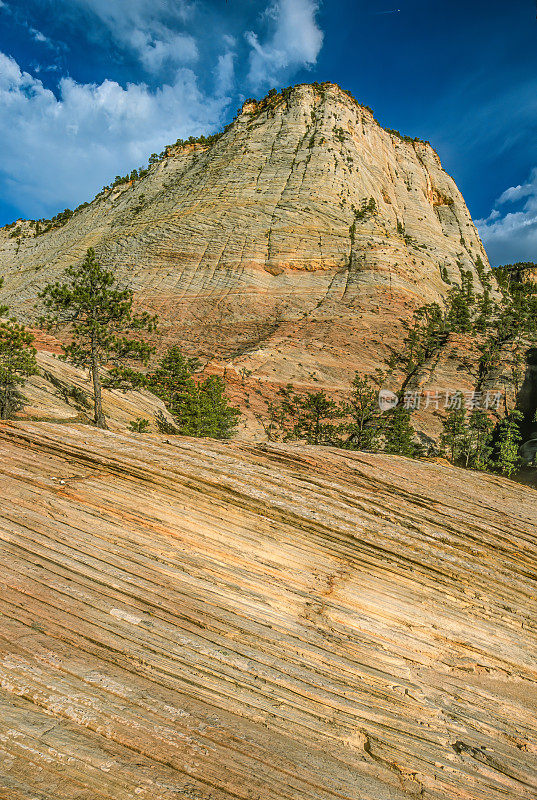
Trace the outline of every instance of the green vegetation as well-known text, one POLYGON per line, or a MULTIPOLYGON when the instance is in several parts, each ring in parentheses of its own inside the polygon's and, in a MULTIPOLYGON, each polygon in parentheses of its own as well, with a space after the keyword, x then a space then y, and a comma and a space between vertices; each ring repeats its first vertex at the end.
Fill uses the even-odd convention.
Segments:
POLYGON ((396 454, 411 457, 419 457, 422 453, 420 446, 415 442, 415 433, 411 421, 411 415, 410 411, 400 404, 397 407, 386 413, 384 429, 384 442, 383 451, 390 454, 396 454))
POLYGON ((448 271, 446 266, 445 265, 440 267, 440 274, 442 279, 444 283, 449 284, 451 284, 451 280, 450 280, 448 271))
MULTIPOLYGON (((222 378, 213 375, 199 381, 193 377, 202 367, 197 358, 185 358, 177 347, 172 347, 160 361, 154 371, 145 374, 133 368, 136 361, 146 366, 156 349, 143 339, 145 334, 155 332, 158 318, 145 313, 133 314, 133 290, 117 284, 114 273, 103 268, 98 262, 94 251, 90 248, 81 266, 68 268, 60 281, 47 285, 39 295, 44 309, 40 324, 48 330, 60 329, 70 341, 63 348, 64 358, 77 366, 88 368, 92 379, 94 422, 98 427, 107 428, 102 405, 102 388, 130 389, 147 388, 163 400, 174 420, 173 426, 162 414, 157 420, 160 429, 166 433, 229 439, 237 427, 240 411, 228 404, 225 394, 226 384, 222 378)), ((66 401, 74 400, 76 404, 85 408, 89 403, 85 393, 75 387, 70 388, 55 378, 54 382, 66 401)), ((9 323, 11 334, 18 334, 15 343, 18 347, 31 344, 31 337, 13 323, 9 323)), ((134 432, 145 433, 151 423, 142 417, 130 422, 129 429, 134 432)), ((18 359, 17 369, 29 368, 28 363, 18 359)), ((10 386, 18 381, 10 373, 6 379, 10 386)), ((3 328, 7 328, 7 323, 0 327, 0 349, 2 345, 3 328)), ((15 406, 11 389, 9 410, 15 406)), ((3 374, 0 370, 0 389, 3 374)), ((3 363, 0 351, 0 368, 3 363)))
POLYGON ((473 318, 473 330, 480 335, 477 341, 479 355, 478 370, 476 378, 476 389, 480 390, 486 382, 500 370, 504 353, 509 350, 515 362, 523 360, 523 355, 530 345, 537 342, 537 285, 531 280, 527 280, 524 273, 533 267, 537 271, 537 265, 527 264, 522 265, 517 264, 504 266, 494 271, 501 290, 501 299, 492 301, 489 293, 485 293, 481 302, 477 304, 477 312, 473 318))
POLYGON ((132 420, 129 424, 129 431, 137 433, 143 433, 147 432, 150 426, 150 421, 145 418, 137 417, 136 420, 132 420))
POLYGON ((240 414, 239 410, 229 405, 225 396, 226 385, 223 379, 217 376, 210 376, 202 381, 195 381, 194 374, 200 370, 201 365, 198 359, 185 357, 177 346, 173 346, 160 361, 156 370, 145 377, 144 385, 151 391, 162 399, 175 422, 174 427, 160 417, 159 427, 163 433, 222 439, 229 439, 235 431, 240 414))
POLYGON ((92 377, 94 401, 94 422, 98 427, 105 428, 106 422, 102 407, 103 369, 111 366, 105 385, 126 390, 136 385, 133 379, 136 375, 129 366, 134 360, 146 364, 154 349, 139 336, 143 331, 152 332, 156 329, 157 318, 146 313, 133 314, 133 290, 123 287, 118 287, 114 273, 106 270, 97 262, 94 249, 89 249, 81 266, 68 268, 59 282, 48 284, 39 295, 45 312, 39 322, 48 330, 61 328, 70 338, 70 343, 64 346, 64 357, 75 365, 88 368, 92 377))
POLYGON ((459 402, 449 413, 443 423, 443 432, 441 436, 440 443, 445 455, 454 463, 469 468, 480 470, 485 470, 493 468, 494 464, 492 457, 492 442, 494 423, 490 417, 482 410, 474 409, 469 416, 461 396, 459 402))
POLYGON ((427 304, 416 310, 408 323, 400 347, 393 349, 387 363, 388 372, 370 376, 356 374, 351 395, 347 401, 338 403, 323 392, 297 393, 291 385, 280 391, 276 402, 269 406, 269 435, 276 438, 293 439, 351 449, 360 449, 420 457, 424 452, 412 426, 412 405, 407 401, 408 387, 416 382, 425 369, 432 368, 455 333, 470 336, 479 354, 474 391, 465 399, 461 394, 452 396, 449 410, 443 421, 440 449, 453 463, 466 468, 498 472, 507 476, 513 476, 520 465, 519 448, 522 440, 520 428, 523 416, 517 407, 510 409, 504 398, 504 408, 480 405, 484 384, 491 381, 502 366, 506 347, 510 355, 512 392, 516 396, 523 382, 526 352, 537 340, 537 286, 527 278, 529 270, 537 270, 537 265, 525 264, 502 268, 499 272, 501 295, 493 299, 492 278, 478 259, 476 268, 484 293, 476 296, 472 272, 460 267, 461 283, 450 290, 444 308, 436 303, 427 304), (396 394, 399 400, 395 408, 382 412, 378 403, 378 389, 388 381, 397 384, 396 394))
POLYGON ((482 260, 480 256, 477 256, 475 263, 475 267, 479 278, 482 285, 483 289, 489 292, 492 290, 492 283, 490 275, 485 271, 485 267, 482 260))
POLYGON ((384 425, 384 419, 379 406, 379 390, 382 384, 383 376, 380 372, 374 377, 364 376, 357 373, 352 383, 352 392, 349 402, 342 407, 341 411, 343 416, 349 420, 343 428, 346 435, 345 446, 351 449, 376 451, 381 448, 384 425))
POLYGON ((402 406, 382 414, 379 404, 379 388, 387 375, 378 371, 374 376, 356 374, 350 399, 339 403, 328 397, 324 391, 316 392, 297 393, 291 384, 279 390, 277 402, 269 404, 269 424, 267 428, 270 438, 281 438, 285 441, 294 440, 304 440, 309 444, 334 446, 352 450, 381 451, 416 457, 422 451, 414 438, 414 433, 410 420, 410 412, 402 406))
POLYGON ((371 197, 363 200, 359 209, 357 209, 353 206, 354 211, 356 220, 361 220, 367 217, 368 213, 373 215, 377 213, 377 205, 375 199, 371 197))
POLYGON ((377 206, 374 197, 363 199, 360 208, 356 208, 353 204, 352 209, 354 215, 354 219, 349 229, 351 243, 354 244, 356 233, 356 223, 362 221, 370 215, 373 215, 377 213, 377 206))
POLYGON ((412 143, 417 143, 430 144, 425 140, 421 139, 418 137, 409 137, 411 136, 401 134, 398 130, 386 128, 386 132, 397 138, 402 141, 412 143))
POLYGON ((466 410, 462 405, 458 408, 454 408, 447 416, 443 423, 443 432, 440 439, 440 443, 445 453, 453 463, 456 463, 461 456, 464 449, 467 430, 466 415, 466 410))
MULTIPOLYGON (((530 263, 507 265, 494 271, 501 291, 501 298, 493 300, 491 296, 492 286, 490 275, 485 272, 483 261, 479 257, 476 262, 476 270, 484 289, 482 297, 475 298, 469 273, 461 270, 462 286, 451 295, 448 313, 448 323, 451 330, 474 334, 478 357, 477 371, 474 376, 476 393, 480 393, 484 386, 505 370, 505 359, 510 358, 511 381, 515 402, 522 382, 526 351, 537 342, 537 285, 526 277, 528 272, 537 269, 537 265, 530 263)), ((525 416, 516 408, 509 409, 504 397, 503 418, 499 409, 492 415, 476 409, 467 417, 465 408, 452 410, 444 422, 442 443, 452 461, 463 466, 494 471, 510 476, 518 469, 520 462, 518 451, 522 440, 520 428, 525 416)))
POLYGON ((345 140, 345 132, 342 127, 334 127, 333 131, 335 135, 339 142, 343 143, 345 140))
POLYGON ((337 438, 338 428, 333 421, 341 417, 341 411, 337 403, 326 396, 325 391, 301 394, 296 393, 291 385, 280 389, 278 393, 278 402, 269 404, 270 431, 281 430, 284 440, 303 439, 309 444, 333 444, 337 438))
MULTIPOLYGON (((24 398, 20 391, 20 387, 24 385, 26 377, 37 373, 36 352, 32 345, 35 338, 22 325, 18 324, 14 318, 0 320, 0 419, 10 419, 24 406, 24 398)), ((0 304, 0 317, 5 317, 8 311, 8 307, 0 304)), ((0 289, 4 281, 0 277, 0 289)))
POLYGON ((88 202, 83 202, 73 210, 67 208, 50 219, 42 218, 38 220, 29 220, 29 225, 35 228, 35 236, 39 236, 45 234, 51 230, 61 227, 67 223, 74 215, 90 205, 88 202))
POLYGON ((465 289, 455 288, 451 290, 449 297, 449 303, 447 315, 447 327, 450 332, 455 332, 466 333, 471 332, 473 327, 471 310, 471 306, 473 302, 469 297, 465 289))
POLYGON ((138 169, 134 169, 129 173, 124 176, 117 175, 112 183, 110 188, 114 188, 121 185, 134 182, 141 179, 147 175, 150 169, 147 168, 141 167, 138 169))
POLYGON ((498 428, 498 436, 496 444, 496 457, 497 469, 503 474, 509 477, 517 470, 520 465, 519 449, 522 439, 520 431, 520 423, 524 417, 518 410, 512 410, 504 419, 500 421, 498 428))
MULTIPOLYGON (((484 383, 500 365, 502 348, 509 344, 520 350, 529 341, 537 340, 537 287, 529 281, 523 281, 513 277, 507 282, 505 277, 500 300, 493 300, 488 289, 479 297, 475 296, 472 272, 459 266, 461 277, 461 285, 452 287, 444 308, 435 302, 416 309, 410 323, 404 323, 406 332, 401 349, 393 351, 389 363, 391 369, 399 369, 404 373, 403 390, 424 365, 440 352, 447 343, 451 334, 458 333, 476 334, 475 343, 480 353, 476 390, 481 390, 484 383)), ((490 276, 484 275, 485 283, 489 286, 490 276)))
POLYGON ((215 143, 222 137, 223 133, 221 132, 215 134, 207 136, 201 135, 197 137, 190 136, 187 140, 179 139, 175 142, 175 147, 183 147, 189 145, 194 145, 199 144, 209 146, 211 146, 215 143))
POLYGON ((392 348, 392 352, 387 364, 391 371, 398 369, 404 376, 399 390, 403 392, 426 362, 434 356, 446 344, 449 334, 448 315, 436 302, 419 307, 414 313, 411 322, 403 323, 405 334, 401 348, 397 350, 392 348))

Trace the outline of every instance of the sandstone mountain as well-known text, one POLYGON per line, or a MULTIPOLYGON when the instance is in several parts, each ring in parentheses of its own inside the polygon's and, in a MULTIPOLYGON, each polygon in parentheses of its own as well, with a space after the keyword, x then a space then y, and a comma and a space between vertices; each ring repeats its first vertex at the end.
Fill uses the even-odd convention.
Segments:
MULTIPOLYGON (((461 282, 461 270, 473 272, 476 292, 480 292, 480 278, 475 266, 479 258, 488 272, 487 258, 463 198, 430 144, 383 129, 368 110, 334 84, 301 85, 258 102, 247 101, 235 120, 215 142, 170 146, 143 178, 105 189, 93 202, 77 211, 66 223, 36 236, 36 223, 22 222, 0 231, 0 261, 6 280, 3 296, 22 317, 31 321, 38 289, 94 247, 103 264, 114 267, 135 289, 139 304, 161 315, 161 346, 178 341, 187 352, 219 359, 231 371, 248 371, 256 387, 288 382, 311 386, 346 387, 356 369, 372 370, 382 362, 388 343, 401 337, 400 321, 425 302, 442 302, 452 286, 461 282)), ((461 383, 448 365, 437 381, 461 383)))
MULTIPOLYGON (((21 220, 0 230, 0 272, 6 279, 1 299, 31 325, 40 288, 83 257, 89 246, 135 290, 137 305, 160 315, 159 349, 178 342, 187 353, 205 357, 207 373, 226 374, 230 399, 247 409, 243 443, 124 433, 129 420, 166 413, 162 403, 148 392, 106 391, 104 400, 110 431, 87 426, 91 389, 85 374, 58 359, 61 342, 43 331, 37 334, 39 373, 27 380, 25 416, 46 421, 0 423, 0 800, 173 800, 500 800, 537 797, 537 639, 533 615, 537 592, 535 491, 498 477, 401 457, 250 441, 256 416, 282 382, 344 393, 355 371, 373 371, 402 336, 404 320, 423 302, 442 302, 470 271, 478 294, 491 269, 463 199, 430 145, 381 128, 368 110, 335 85, 303 85, 246 104, 220 137, 168 147, 141 175, 106 187, 92 202, 47 224, 21 220)), ((471 388, 472 334, 450 334, 448 343, 418 378, 424 386, 471 388)), ((520 391, 529 410, 537 403, 537 354, 520 391)), ((432 433, 439 419, 413 414, 417 427, 432 433)))
POLYGON ((0 513, 0 800, 173 800, 418 800, 533 800, 537 795, 537 687, 535 614, 537 541, 535 492, 503 479, 404 458, 286 445, 257 446, 104 432, 84 426, 21 423, 0 425, 2 503, 0 513))

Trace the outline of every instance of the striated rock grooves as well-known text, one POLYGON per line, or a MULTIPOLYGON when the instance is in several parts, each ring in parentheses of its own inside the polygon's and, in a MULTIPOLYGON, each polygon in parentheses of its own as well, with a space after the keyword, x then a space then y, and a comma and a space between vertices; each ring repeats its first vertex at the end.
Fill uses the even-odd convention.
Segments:
POLYGON ((37 237, 9 238, 13 230, 0 230, 0 253, 6 284, 3 298, 29 320, 38 289, 93 246, 104 264, 116 267, 121 277, 131 282, 142 306, 161 314, 164 344, 177 340, 188 352, 238 359, 259 378, 288 382, 347 384, 357 367, 375 368, 387 342, 400 335, 399 319, 424 302, 441 301, 452 286, 441 278, 441 269, 453 284, 461 282, 461 269, 473 272, 477 292, 482 290, 474 264, 479 256, 489 270, 487 258, 461 194, 429 144, 405 139, 380 127, 369 109, 357 104, 334 84, 296 86, 287 97, 280 95, 262 103, 247 103, 234 123, 213 146, 172 147, 144 179, 103 194, 61 228, 37 237), (372 197, 376 211, 355 215, 372 197))
POLYGON ((537 684, 535 619, 537 535, 535 492, 501 479, 402 458, 280 445, 260 447, 123 435, 49 424, 9 424, 0 428, 2 499, 0 514, 0 788, 1 800, 170 800, 176 798, 263 800, 529 800, 537 796, 537 684))

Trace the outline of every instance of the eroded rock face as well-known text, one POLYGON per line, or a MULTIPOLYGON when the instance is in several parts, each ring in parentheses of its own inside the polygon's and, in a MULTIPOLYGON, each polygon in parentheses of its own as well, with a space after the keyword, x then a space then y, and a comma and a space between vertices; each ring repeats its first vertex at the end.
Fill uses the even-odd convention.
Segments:
POLYGON ((1 425, 0 588, 0 797, 4 800, 94 800, 98 798, 168 800, 175 798, 287 800, 410 800, 533 800, 537 792, 537 693, 535 614, 537 538, 536 492, 499 478, 402 458, 285 445, 253 446, 115 433, 42 423, 1 425))
POLYGON ((435 151, 426 143, 405 139, 380 127, 370 112, 333 85, 303 85, 260 104, 248 103, 228 131, 212 147, 192 146, 168 149, 168 156, 141 181, 106 192, 59 229, 34 238, 32 226, 23 225, 22 238, 11 238, 13 229, 0 232, 2 269, 6 275, 5 298, 29 320, 38 288, 82 257, 91 245, 104 263, 133 285, 141 306, 159 313, 162 321, 161 346, 177 341, 190 353, 221 357, 252 370, 259 379, 346 386, 356 369, 376 368, 386 352, 386 344, 401 336, 400 319, 425 302, 442 301, 451 286, 443 278, 460 284, 460 269, 472 271, 477 292, 481 290, 474 262, 480 257, 488 270, 486 255, 463 199, 452 179, 444 172, 435 151))

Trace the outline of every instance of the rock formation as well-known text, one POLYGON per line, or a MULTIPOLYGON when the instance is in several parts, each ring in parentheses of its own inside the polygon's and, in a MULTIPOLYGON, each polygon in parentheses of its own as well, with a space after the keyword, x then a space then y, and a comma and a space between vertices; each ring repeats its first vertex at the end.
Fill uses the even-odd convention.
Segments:
POLYGON ((2 503, 0 511, 0 792, 1 800, 171 800, 178 797, 219 800, 533 800, 537 795, 537 686, 535 617, 537 542, 535 491, 499 478, 403 458, 284 445, 254 446, 103 432, 87 427, 29 423, 0 425, 2 503))
POLYGON ((475 264, 479 257, 488 271, 487 257, 460 192, 429 144, 381 128, 369 110, 333 84, 298 86, 258 103, 247 102, 234 122, 215 143, 171 146, 143 179, 105 190, 61 227, 36 236, 36 226, 26 222, 0 231, 0 255, 6 282, 3 297, 28 321, 34 316, 33 305, 39 288, 94 247, 104 265, 113 266, 135 288, 140 306, 159 312, 162 322, 162 345, 178 341, 187 352, 225 359, 232 368, 251 370, 256 381, 346 387, 356 369, 375 369, 386 353, 386 344, 400 337, 400 320, 424 302, 442 302, 452 285, 461 282, 461 270, 473 272, 476 291, 481 287, 475 264))
MULTIPOLYGON (((41 333, 37 342, 40 373, 26 383, 27 416, 63 422, 0 423, 0 800, 171 800, 178 797, 205 800, 533 800, 537 795, 537 684, 535 623, 537 533, 535 491, 499 478, 425 461, 320 448, 230 443, 119 433, 136 416, 153 418, 163 404, 147 392, 104 394, 109 432, 83 425, 90 386, 84 374, 56 359, 61 342, 41 333)), ((464 202, 430 145, 381 128, 370 111, 333 84, 299 86, 246 105, 222 135, 209 142, 170 146, 143 177, 106 188, 91 203, 57 219, 49 230, 24 220, 0 230, 3 298, 28 323, 34 322, 38 290, 94 246, 101 261, 135 289, 137 304, 161 316, 160 350, 173 343, 207 359, 205 373, 226 373, 234 403, 242 392, 252 418, 283 382, 344 392, 356 370, 373 371, 402 336, 401 322, 425 302, 441 302, 469 270, 478 294, 489 263, 464 202)), ((453 334, 423 380, 436 387, 472 389, 471 372, 459 368, 472 354, 472 334, 453 334)), ((521 396, 530 411, 536 399, 535 364, 530 358, 521 396)), ((414 419, 426 431, 434 425, 419 412, 414 419)))

